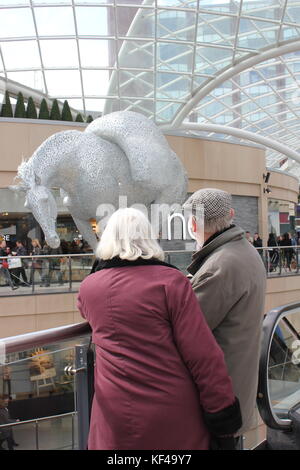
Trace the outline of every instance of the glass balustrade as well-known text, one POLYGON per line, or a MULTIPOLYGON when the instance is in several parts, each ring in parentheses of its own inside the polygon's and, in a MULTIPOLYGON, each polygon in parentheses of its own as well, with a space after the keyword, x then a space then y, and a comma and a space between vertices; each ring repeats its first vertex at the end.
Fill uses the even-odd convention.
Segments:
MULTIPOLYGON (((90 253, 88 254, 69 254, 56 256, 14 257, 0 258, 0 295, 10 295, 41 294, 50 292, 76 292, 81 282, 90 272, 96 257, 90 253)), ((256 248, 265 266, 268 277, 273 277, 295 275, 299 275, 300 263, 300 247, 295 246, 291 247, 268 247, 256 248)), ((179 268, 185 274, 187 274, 187 267, 191 264, 193 251, 165 251, 165 261, 179 268)))
MULTIPOLYGON (((11 443, 17 443, 15 450, 78 449, 78 383, 74 369, 78 360, 78 350, 86 351, 90 341, 90 330, 86 323, 77 325, 81 334, 77 334, 72 326, 46 330, 46 336, 43 340, 43 332, 34 333, 1 340, 0 345, 5 352, 2 356, 0 367, 0 408, 9 410, 7 415, 0 412, 0 445, 5 449, 10 447, 11 443), (4 417, 12 420, 7 427, 4 417), (59 340, 62 331, 65 339, 59 340), (24 342, 31 346, 23 347, 24 342)), ((80 370, 84 372, 83 366, 80 370)))

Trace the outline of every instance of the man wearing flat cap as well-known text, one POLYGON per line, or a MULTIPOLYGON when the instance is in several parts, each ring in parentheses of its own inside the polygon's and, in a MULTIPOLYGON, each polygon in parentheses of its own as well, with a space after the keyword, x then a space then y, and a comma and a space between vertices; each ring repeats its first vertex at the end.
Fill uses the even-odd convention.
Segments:
POLYGON ((189 273, 193 276, 191 280, 193 288, 208 323, 216 339, 223 351, 229 374, 232 378, 235 394, 239 399, 242 413, 243 425, 239 431, 238 436, 250 429, 254 415, 257 389, 260 345, 264 307, 266 280, 266 272, 261 258, 255 249, 247 240, 243 229, 232 224, 234 213, 231 195, 223 190, 208 188, 196 192, 184 203, 184 208, 192 209, 191 224, 199 249, 193 256, 192 263, 188 268, 189 273), (203 220, 197 219, 197 209, 202 206, 204 211, 204 229, 203 220))

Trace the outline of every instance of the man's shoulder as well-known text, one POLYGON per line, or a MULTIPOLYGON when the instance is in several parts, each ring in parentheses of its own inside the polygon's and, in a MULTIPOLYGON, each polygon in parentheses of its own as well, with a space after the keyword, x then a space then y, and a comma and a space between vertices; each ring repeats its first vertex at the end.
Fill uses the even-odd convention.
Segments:
MULTIPOLYGON (((237 275, 239 272, 242 276, 247 274, 247 264, 256 264, 263 272, 264 268, 261 258, 257 252, 257 251, 246 239, 242 238, 243 239, 229 241, 229 242, 218 247, 207 256, 193 277, 207 277, 218 274, 220 276, 229 276, 233 274, 237 275)), ((224 277, 224 281, 227 279, 224 277)))

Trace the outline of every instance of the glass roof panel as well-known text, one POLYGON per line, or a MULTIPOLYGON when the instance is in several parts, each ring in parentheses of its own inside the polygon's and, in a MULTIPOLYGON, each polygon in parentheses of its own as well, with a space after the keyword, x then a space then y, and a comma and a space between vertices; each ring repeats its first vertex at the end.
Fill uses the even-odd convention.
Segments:
POLYGON ((253 17, 277 20, 280 20, 282 16, 284 4, 284 0, 253 0, 255 1, 243 2, 242 9, 242 15, 253 16, 253 17))
POLYGON ((299 24, 300 12, 300 7, 299 2, 295 1, 291 1, 287 2, 287 5, 284 17, 284 21, 289 22, 293 22, 299 24))
POLYGON ((155 9, 148 9, 132 7, 127 7, 119 6, 117 9, 116 21, 117 25, 117 32, 118 36, 122 36, 142 38, 154 38, 155 34, 155 9))
MULTIPOLYGON (((120 109, 128 109, 140 112, 159 123, 179 128, 182 122, 206 122, 233 126, 283 141, 295 149, 299 149, 298 141, 300 116, 300 46, 300 0, 29 0, 0 0, 0 73, 11 80, 58 98, 68 99, 72 107, 97 115, 120 109), (290 53, 277 53, 282 46, 290 53), (248 60, 252 60, 252 67, 246 66, 248 60)), ((273 163, 283 157, 273 151, 269 151, 273 163)), ((223 139, 239 141, 224 133, 223 139)))
POLYGON ((43 92, 41 93, 45 93, 45 88, 43 76, 42 72, 39 70, 35 70, 37 71, 30 71, 12 72, 8 72, 7 75, 8 78, 16 82, 21 83, 26 86, 31 88, 43 92))
POLYGON ((26 8, 17 8, 13 9, 0 9, 1 38, 6 38, 25 37, 23 38, 35 36, 35 32, 33 18, 30 9, 26 8))
POLYGON ((9 42, 4 42, 0 43, 1 48, 4 60, 4 63, 6 70, 21 70, 19 69, 27 70, 33 68, 41 68, 41 64, 40 57, 38 49, 37 41, 13 41, 9 42))
POLYGON ((180 104, 178 103, 161 101, 157 101, 156 104, 156 117, 158 122, 169 122, 173 114, 177 112, 179 108, 180 104))
POLYGON ((74 95, 78 97, 82 95, 80 75, 79 70, 46 70, 45 73, 47 85, 49 96, 53 97, 66 96, 72 97, 74 95))
POLYGON ((45 68, 54 67, 79 67, 78 54, 75 40, 58 40, 41 40, 40 44, 43 64, 45 68))
POLYGON ((36 5, 47 5, 56 4, 54 5, 61 4, 71 4, 72 2, 72 0, 33 0, 33 4, 36 5))
POLYGON ((134 68, 153 69, 155 60, 154 55, 154 50, 155 46, 154 42, 150 41, 128 40, 122 41, 122 47, 126 50, 126 54, 119 54, 118 63, 119 67, 130 68, 134 68))
POLYGON ((112 8, 100 7, 79 7, 79 6, 75 8, 78 33, 79 36, 114 36, 114 23, 113 12, 112 8))
POLYGON ((124 71, 119 71, 119 84, 122 96, 127 97, 141 97, 143 98, 148 97, 153 97, 153 88, 154 76, 152 72, 146 72, 124 71))
POLYGON ((157 0, 157 3, 159 7, 175 7, 180 8, 178 7, 185 8, 193 8, 193 9, 197 8, 197 0, 157 0))
POLYGON ((29 5, 29 0, 0 0, 0 6, 6 6, 8 7, 18 5, 29 5))
POLYGON ((109 72, 106 70, 82 70, 83 81, 83 85, 84 91, 85 96, 89 96, 93 95, 106 96, 109 83, 109 72))
POLYGON ((190 73, 192 67, 193 55, 193 51, 192 46, 185 44, 173 44, 169 43, 159 42, 157 45, 157 69, 160 70, 181 72, 185 72, 190 73))
POLYGON ((157 94, 157 98, 160 99, 164 98, 169 100, 174 99, 181 99, 185 97, 190 93, 191 87, 191 81, 189 77, 179 74, 161 73, 157 75, 157 85, 158 89, 157 94))
POLYGON ((85 100, 85 104, 87 115, 89 111, 92 112, 102 113, 105 103, 105 99, 98 99, 94 98, 92 99, 87 99, 85 100))
POLYGON ((157 17, 157 37, 159 38, 171 40, 176 40, 193 41, 195 36, 195 31, 196 25, 195 20, 196 18, 195 13, 187 11, 179 11, 159 10, 157 17))
POLYGON ((38 34, 41 36, 64 36, 75 35, 75 28, 73 15, 73 11, 71 7, 38 7, 34 9, 37 25, 38 34))
POLYGON ((67 97, 62 97, 61 96, 60 101, 64 102, 63 101, 67 100, 69 104, 69 106, 75 109, 79 110, 83 110, 84 108, 83 104, 83 100, 81 99, 74 99, 67 97))
POLYGON ((75 0, 74 3, 77 4, 101 4, 114 3, 113 0, 75 0))
POLYGON ((276 31, 273 25, 269 23, 265 22, 241 18, 239 27, 238 46, 239 47, 256 50, 266 47, 269 43, 273 43, 276 39, 276 31))
POLYGON ((238 13, 240 5, 240 0, 207 0, 202 2, 201 2, 200 6, 201 10, 205 10, 215 12, 217 9, 220 13, 227 14, 225 13, 234 14, 238 13))
POLYGON ((107 67, 111 65, 110 60, 110 55, 114 52, 115 46, 115 41, 111 40, 85 39, 79 39, 80 61, 82 67, 107 67))
POLYGON ((217 15, 208 14, 204 15, 199 15, 197 34, 197 41, 207 43, 215 43, 221 45, 232 46, 234 42, 237 26, 237 22, 238 18, 235 16, 229 17, 225 17, 217 15))

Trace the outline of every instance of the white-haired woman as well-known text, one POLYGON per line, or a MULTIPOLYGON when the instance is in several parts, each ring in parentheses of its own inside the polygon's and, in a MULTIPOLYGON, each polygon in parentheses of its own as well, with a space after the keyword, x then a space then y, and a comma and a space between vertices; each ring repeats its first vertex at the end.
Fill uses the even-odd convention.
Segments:
POLYGON ((228 375, 222 353, 205 321, 189 281, 178 269, 164 262, 164 254, 153 235, 149 221, 142 212, 134 209, 120 209, 112 215, 102 235, 96 254, 101 260, 97 270, 82 282, 78 298, 78 308, 93 330, 92 339, 96 347, 95 388, 88 445, 88 449, 209 449, 212 434, 219 437, 223 443, 238 430, 241 425, 239 404, 233 393, 231 381, 228 375))

